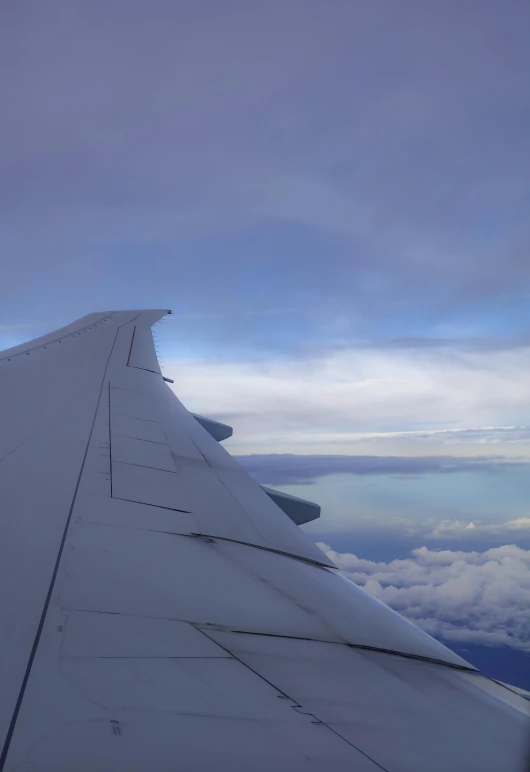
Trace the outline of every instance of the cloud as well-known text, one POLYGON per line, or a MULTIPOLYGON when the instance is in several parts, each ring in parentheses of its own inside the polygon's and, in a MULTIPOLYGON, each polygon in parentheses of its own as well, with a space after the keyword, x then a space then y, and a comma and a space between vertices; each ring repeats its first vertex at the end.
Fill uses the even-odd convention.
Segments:
POLYGON ((399 441, 405 439, 423 441, 432 445, 455 443, 482 444, 515 443, 526 442, 530 440, 530 426, 510 426, 500 427, 480 427, 465 429, 432 429, 425 431, 416 431, 385 433, 375 433, 362 435, 362 440, 366 442, 371 441, 377 442, 384 438, 387 441, 399 441))
POLYGON ((472 521, 444 520, 438 524, 431 532, 425 535, 425 538, 434 539, 452 539, 460 541, 467 539, 476 539, 482 537, 497 537, 512 538, 530 536, 530 517, 519 517, 504 523, 480 523, 472 521))
POLYGON ((413 550, 409 559, 378 562, 362 559, 351 553, 336 553, 328 544, 318 544, 348 578, 432 635, 450 642, 467 642, 493 646, 503 645, 530 652, 530 552, 513 545, 507 545, 480 552, 474 551, 430 550, 424 546, 413 550))
MULTIPOLYGON (((293 302, 312 331, 365 317, 375 327, 391 315, 394 335, 417 333, 441 309, 469 309, 470 302, 495 297, 513 305, 524 300, 529 276, 527 208, 528 176, 521 161, 527 144, 528 118, 523 98, 529 75, 525 2, 510 2, 509 14, 496 3, 482 3, 480 15, 464 3, 407 3, 381 11, 371 1, 327 3, 302 0, 245 3, 240 0, 184 2, 121 0, 83 4, 54 0, 50 3, 11 4, 2 9, 0 78, 4 102, 1 134, 3 193, 0 224, 1 254, 5 255, 3 313, 54 311, 60 293, 60 315, 102 307, 161 304, 161 293, 184 313, 256 308, 293 302)), ((209 334, 227 326, 224 320, 212 319, 209 334)))
POLYGON ((490 442, 502 441, 504 454, 511 452, 516 443, 528 443, 529 431, 525 424, 530 404, 529 347, 503 350, 461 350, 450 347, 430 349, 382 348, 351 345, 304 356, 271 356, 267 359, 201 358, 184 357, 166 361, 165 370, 175 381, 174 391, 190 408, 232 423, 235 431, 229 447, 240 452, 264 452, 279 445, 288 452, 313 452, 317 448, 327 453, 349 452, 354 441, 360 453, 373 453, 375 444, 379 455, 402 455, 401 446, 408 447, 407 455, 482 455, 490 442), (410 448, 420 445, 415 452, 410 448))
POLYGON ((529 462, 508 462, 501 456, 468 457, 438 456, 412 457, 402 456, 323 455, 269 454, 236 456, 236 460, 260 483, 282 485, 311 484, 316 478, 337 474, 349 474, 362 476, 375 475, 411 476, 426 474, 449 474, 470 472, 495 473, 519 467, 527 467, 529 462))

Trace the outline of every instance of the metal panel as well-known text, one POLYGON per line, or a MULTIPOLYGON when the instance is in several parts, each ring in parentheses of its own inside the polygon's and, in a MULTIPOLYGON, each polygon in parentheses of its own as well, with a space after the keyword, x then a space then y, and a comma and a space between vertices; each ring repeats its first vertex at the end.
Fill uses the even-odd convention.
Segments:
POLYGON ((118 388, 111 384, 110 394, 111 402, 111 422, 114 414, 128 416, 128 417, 158 422, 160 415, 152 395, 141 390, 134 390, 118 388))
POLYGON ((113 464, 118 462, 128 464, 149 467, 176 473, 177 471, 175 463, 168 445, 160 443, 118 436, 113 436, 111 443, 111 451, 113 464))
POLYGON ((80 692, 88 699, 112 711, 119 709, 130 711, 152 711, 191 714, 203 714, 212 716, 254 719, 271 719, 279 708, 275 693, 266 683, 238 662, 222 653, 219 658, 200 658, 195 660, 187 658, 118 658, 110 660, 102 658, 62 659, 60 666, 61 674, 80 692))
POLYGON ((177 462, 177 466, 187 498, 200 526, 197 530, 201 533, 220 536, 263 545, 265 542, 245 511, 219 479, 214 470, 202 461, 198 463, 187 459, 180 458, 177 462))
POLYGON ((152 334, 150 327, 135 326, 131 344, 131 348, 127 364, 131 367, 147 370, 158 374, 162 374, 160 368, 154 345, 152 334))
POLYGON ((74 522, 84 522, 125 528, 186 534, 197 533, 200 529, 195 515, 189 512, 185 512, 147 505, 120 499, 94 495, 95 496, 78 496, 73 514, 74 522))
POLYGON ((272 686, 239 662, 223 654, 218 658, 71 658, 57 657, 61 640, 54 617, 44 629, 43 642, 10 749, 7 769, 27 772, 31 770, 121 772, 171 772, 177 763, 182 769, 200 772, 214 767, 239 772, 268 772, 272 768, 304 772, 308 769, 325 772, 331 768, 340 772, 375 772, 378 767, 326 726, 316 724, 272 686))
POLYGON ((303 556, 326 565, 333 565, 320 549, 313 543, 288 519, 270 499, 257 483, 252 480, 248 474, 238 467, 230 468, 224 466, 216 468, 217 475, 243 509, 250 520, 261 535, 263 540, 269 547, 303 556))
MULTIPOLYGON (((164 442, 168 444, 174 456, 193 459, 205 463, 204 459, 183 427, 177 423, 165 420, 163 426, 160 422, 160 418, 165 417, 164 405, 160 398, 160 394, 165 398, 172 395, 164 384, 154 379, 150 379, 148 383, 139 384, 138 389, 132 389, 130 382, 127 389, 111 388, 111 425, 113 434, 126 434, 136 438, 136 432, 142 432, 144 436, 138 435, 139 439, 164 442), (157 390, 161 385, 162 391, 157 390), (123 421, 129 422, 124 425, 123 421)), ((137 376, 141 375, 133 370, 128 373, 137 376)), ((115 382, 119 379, 116 373, 115 382)))
POLYGON ((183 511, 190 511, 180 476, 174 472, 163 471, 158 469, 121 463, 112 463, 112 495, 116 498, 183 511))
POLYGON ((165 619, 156 619, 114 614, 74 611, 67 614, 60 657, 67 658, 85 658, 89 657, 112 658, 122 658, 229 657, 230 655, 203 634, 188 623, 165 619))
POLYGON ((1 629, 0 634, 0 747, 12 716, 44 606, 73 497, 97 400, 89 393, 77 401, 60 417, 22 444, 20 448, 3 459, 0 465, 0 505, 2 517, 0 543, 0 584, 3 589, 0 604, 1 629))
POLYGON ((353 644, 401 652, 412 655, 434 659, 465 667, 473 667, 453 652, 333 570, 313 566, 275 553, 262 551, 231 543, 219 541, 216 546, 217 550, 231 559, 244 571, 255 575, 296 604, 304 607, 334 631, 335 639, 353 644))
POLYGON ((112 411, 112 417, 111 424, 112 436, 125 436, 147 441, 165 443, 167 442, 165 434, 161 424, 155 421, 129 417, 112 411))
POLYGON ((25 674, 31 672, 32 662, 40 640, 40 622, 48 612, 55 573, 76 494, 85 491, 108 493, 108 431, 100 433, 96 414, 99 404, 105 401, 105 375, 112 356, 120 352, 118 341, 120 329, 142 313, 133 311, 89 316, 61 330, 6 352, 1 359, 0 402, 0 497, 2 504, 2 528, 0 538, 0 583, 6 590, 0 600, 1 633, 0 638, 0 749, 26 689, 25 674))
MULTIPOLYGON (((257 577, 241 568, 220 552, 217 545, 197 537, 188 537, 172 534, 86 524, 74 524, 62 563, 60 599, 65 608, 169 618, 209 626, 220 626, 230 629, 258 631, 331 640, 338 638, 329 626, 257 577)), ((260 550, 252 550, 258 558, 265 554, 260 550)))
POLYGON ((443 666, 408 660, 388 654, 355 651, 347 646, 213 631, 210 636, 252 669, 299 703, 304 711, 311 713, 386 769, 399 772, 446 772, 453 769, 491 772, 522 769, 528 738, 528 718, 526 713, 516 707, 495 705, 480 687, 488 679, 443 666))
POLYGON ((29 747, 26 757, 21 752, 21 766, 17 766, 17 772, 73 772, 169 772, 175 772, 177 762, 185 772, 204 772, 218 769, 233 772, 272 772, 372 772, 381 772, 379 768, 325 727, 312 725, 309 719, 292 711, 275 721, 167 713, 159 711, 124 713, 122 721, 113 723, 104 714, 91 720, 65 723, 61 729, 47 734, 29 747))

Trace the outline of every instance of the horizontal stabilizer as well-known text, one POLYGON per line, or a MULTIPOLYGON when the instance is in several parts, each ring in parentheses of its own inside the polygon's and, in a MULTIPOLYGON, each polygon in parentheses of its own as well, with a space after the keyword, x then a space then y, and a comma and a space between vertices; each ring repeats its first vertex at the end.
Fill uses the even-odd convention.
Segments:
POLYGON ((321 507, 317 504, 261 485, 262 489, 287 516, 298 526, 316 519, 320 517, 321 507))
POLYGON ((193 416, 214 439, 220 442, 232 436, 233 432, 233 428, 220 422, 192 413, 193 416))

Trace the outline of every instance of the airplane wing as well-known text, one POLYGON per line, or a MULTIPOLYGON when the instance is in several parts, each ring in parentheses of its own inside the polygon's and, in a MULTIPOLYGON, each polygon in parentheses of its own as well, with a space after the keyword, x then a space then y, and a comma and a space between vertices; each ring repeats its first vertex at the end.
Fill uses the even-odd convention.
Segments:
POLYGON ((524 769, 529 702, 508 688, 481 675, 474 667, 345 579, 295 523, 318 516, 315 506, 261 489, 218 443, 231 429, 188 412, 163 380, 150 331, 167 310, 93 313, 56 332, 0 354, 0 771, 19 772, 158 772, 220 770, 233 772, 306 771, 404 772, 503 771, 524 769))

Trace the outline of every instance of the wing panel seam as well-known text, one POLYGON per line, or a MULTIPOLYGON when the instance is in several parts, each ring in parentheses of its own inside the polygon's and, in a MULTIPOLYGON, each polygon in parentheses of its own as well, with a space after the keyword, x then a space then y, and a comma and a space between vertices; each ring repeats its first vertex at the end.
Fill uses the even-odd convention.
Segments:
POLYGON ((384 772, 389 772, 388 768, 384 767, 333 728, 327 723, 318 718, 318 716, 308 711, 305 711, 300 703, 274 684, 228 649, 217 641, 209 636, 205 631, 196 625, 192 626, 229 654, 234 659, 279 693, 278 698, 288 700, 293 703, 291 707, 297 712, 316 720, 311 722, 325 726, 334 734, 374 764, 378 768, 384 772))
POLYGON ((401 651, 354 643, 346 640, 338 641, 307 637, 265 632, 258 632, 250 630, 242 630, 223 628, 218 628, 218 632, 229 632, 234 634, 275 638, 316 643, 322 643, 341 646, 345 646, 354 650, 367 651, 414 660, 439 666, 447 667, 470 673, 477 673, 478 671, 474 668, 460 665, 435 658, 425 656, 401 651))
POLYGON ((188 535, 197 538, 210 539, 224 541, 265 551, 280 555, 300 561, 312 566, 326 570, 330 569, 339 570, 330 564, 318 561, 305 556, 272 547, 256 544, 227 537, 219 536, 214 534, 198 533, 192 533, 188 535))
POLYGON ((127 366, 129 366, 131 356, 136 332, 137 325, 135 325, 132 332, 131 339, 128 356, 127 361, 127 366))
MULTIPOLYGON (((132 503, 136 503, 150 507, 154 507, 168 511, 179 512, 190 514, 193 513, 189 510, 185 510, 179 509, 172 507, 167 507, 143 501, 139 501, 135 499, 129 499, 121 497, 115 496, 113 498, 116 500, 128 501, 132 503)), ((154 531, 154 529, 138 529, 141 530, 151 530, 154 532, 171 533, 173 532, 159 531, 154 531)), ((188 534, 184 534, 185 536, 190 535, 188 534)), ((180 535, 179 533, 174 535, 180 535)))

